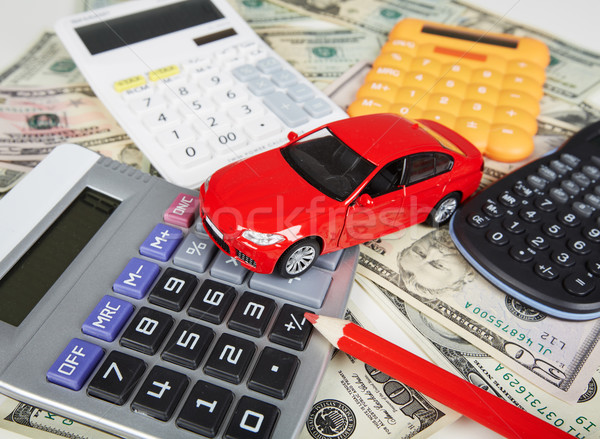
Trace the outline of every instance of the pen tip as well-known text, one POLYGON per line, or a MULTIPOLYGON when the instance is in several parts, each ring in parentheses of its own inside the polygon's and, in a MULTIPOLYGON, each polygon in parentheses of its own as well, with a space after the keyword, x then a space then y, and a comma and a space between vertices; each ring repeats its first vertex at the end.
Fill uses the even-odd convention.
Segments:
POLYGON ((308 312, 306 312, 305 311, 304 316, 310 323, 314 325, 317 321, 319 317, 318 315, 308 312))

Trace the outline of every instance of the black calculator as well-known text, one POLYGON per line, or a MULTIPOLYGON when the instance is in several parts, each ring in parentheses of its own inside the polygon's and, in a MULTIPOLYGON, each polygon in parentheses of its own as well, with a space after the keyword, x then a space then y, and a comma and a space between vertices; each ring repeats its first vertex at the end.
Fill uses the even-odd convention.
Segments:
POLYGON ((465 203, 450 222, 450 231, 456 245, 465 258, 486 278, 501 290, 525 304, 546 314, 569 320, 587 320, 600 317, 600 121, 583 129, 567 141, 556 151, 522 167, 498 181, 465 203))
POLYGON ((300 433, 333 350, 304 317, 305 311, 343 317, 358 258, 358 247, 321 256, 307 273, 294 279, 249 272, 233 259, 218 250, 204 231, 198 217, 198 194, 99 155, 75 145, 61 145, 0 201, 0 228, 4 234, 0 249, 0 393, 126 438, 294 438, 300 433))

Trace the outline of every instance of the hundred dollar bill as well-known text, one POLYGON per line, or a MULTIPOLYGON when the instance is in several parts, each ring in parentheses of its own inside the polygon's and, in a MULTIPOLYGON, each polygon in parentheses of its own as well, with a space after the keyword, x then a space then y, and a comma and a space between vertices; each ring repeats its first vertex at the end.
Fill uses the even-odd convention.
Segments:
POLYGON ((15 86, 58 86, 85 82, 83 76, 77 68, 57 36, 51 32, 44 32, 28 51, 10 67, 0 74, 0 86, 6 87, 15 86))
POLYGON ((8 88, 0 87, 0 160, 29 166, 44 158, 56 145, 67 142, 76 143, 102 153, 112 158, 121 160, 141 169, 143 165, 143 157, 126 134, 95 96, 87 84, 73 84, 65 86, 44 88, 20 87, 8 88))
MULTIPOLYGON (((409 387, 354 358, 340 351, 336 351, 327 369, 316 399, 299 439, 353 438, 357 439, 402 438, 425 438, 458 419, 460 415, 409 387)), ((355 285, 352 292, 345 318, 374 332, 373 324, 364 312, 364 301, 373 301, 355 285)), ((382 311, 375 306, 377 312, 369 318, 376 318, 382 311)))
POLYGON ((57 439, 61 438, 78 439, 116 439, 116 436, 101 431, 76 422, 72 420, 36 407, 10 399, 6 397, 0 396, 0 437, 7 437, 11 433, 18 434, 31 439, 57 439))
POLYGON ((398 329, 412 337, 414 342, 439 366, 453 373, 503 399, 525 410, 531 414, 579 438, 594 439, 600 438, 600 421, 598 385, 600 381, 600 370, 596 370, 585 391, 574 404, 567 403, 541 390, 506 366, 406 303, 397 296, 380 286, 358 275, 356 280, 364 289, 390 316, 396 322, 398 329))
POLYGON ((418 225, 362 246, 359 261, 358 272, 397 296, 429 317, 462 337, 540 388, 562 400, 574 402, 583 394, 600 363, 600 319, 580 322, 559 320, 524 306, 492 285, 477 273, 459 253, 452 241, 447 227, 436 229, 418 225))

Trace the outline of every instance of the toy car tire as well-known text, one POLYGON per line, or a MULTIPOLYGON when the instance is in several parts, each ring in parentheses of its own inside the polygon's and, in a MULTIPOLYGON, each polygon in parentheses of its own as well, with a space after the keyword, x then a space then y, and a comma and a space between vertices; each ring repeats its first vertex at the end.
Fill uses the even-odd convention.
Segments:
POLYGON ((313 264, 316 260, 320 253, 320 245, 315 239, 309 238, 297 242, 290 246, 283 254, 278 262, 277 269, 281 276, 287 278, 292 278, 300 275, 307 271, 313 264))
POLYGON ((457 192, 453 192, 444 197, 442 200, 440 200, 432 210, 427 220, 428 224, 435 227, 439 226, 447 222, 458 208, 461 198, 460 194, 457 192))

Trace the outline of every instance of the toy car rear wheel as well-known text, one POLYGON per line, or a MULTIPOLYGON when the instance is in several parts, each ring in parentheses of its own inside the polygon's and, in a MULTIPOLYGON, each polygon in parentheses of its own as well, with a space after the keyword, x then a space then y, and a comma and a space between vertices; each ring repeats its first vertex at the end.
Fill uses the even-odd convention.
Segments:
POLYGON ((443 224, 448 221, 458 208, 461 198, 460 194, 457 192, 453 192, 444 197, 442 200, 440 200, 432 210, 427 220, 427 223, 432 226, 439 226, 443 224))
POLYGON ((286 250, 278 262, 278 271, 280 275, 286 278, 292 278, 300 275, 307 271, 313 264, 319 255, 320 253, 320 244, 314 239, 305 239, 295 243, 286 250))

